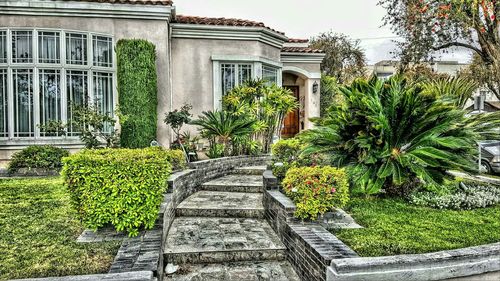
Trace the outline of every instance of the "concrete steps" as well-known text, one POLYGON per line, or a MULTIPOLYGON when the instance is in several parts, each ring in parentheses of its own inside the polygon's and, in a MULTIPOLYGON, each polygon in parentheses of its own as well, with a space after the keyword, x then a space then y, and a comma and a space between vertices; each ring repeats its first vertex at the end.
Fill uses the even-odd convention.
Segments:
POLYGON ((265 261, 269 260, 280 261, 285 259, 286 253, 286 249, 272 229, 266 221, 262 219, 236 218, 181 217, 175 219, 168 234, 164 254, 165 260, 169 263, 173 263, 178 265, 185 264, 214 263, 249 261, 265 261))
POLYGON ((266 171, 267 167, 268 166, 245 166, 247 167, 243 167, 235 168, 234 173, 234 174, 245 175, 255 175, 262 176, 262 174, 266 171))
POLYGON ((176 208, 176 215, 179 217, 219 217, 242 218, 264 218, 264 208, 262 204, 263 197, 262 193, 220 192, 222 191, 199 191, 186 199, 176 208))
POLYGON ((272 281, 300 281, 300 279, 295 273, 288 262, 282 262, 240 262, 217 264, 207 264, 182 266, 181 270, 185 274, 175 274, 166 278, 165 280, 188 281, 202 280, 207 281, 233 280, 240 281, 249 280, 272 281))
POLYGON ((215 179, 202 184, 197 192, 185 199, 176 209, 176 217, 171 226, 165 242, 164 255, 164 264, 172 264, 180 266, 177 272, 166 277, 166 280, 193 281, 198 280, 251 280, 296 281, 300 280, 286 260, 286 248, 264 218, 263 195, 263 181, 262 174, 265 170, 265 166, 236 168, 234 174, 215 179))
POLYGON ((212 180, 205 183, 201 185, 200 189, 206 191, 216 191, 235 192, 258 193, 263 192, 263 181, 262 176, 254 175, 234 175, 234 174, 212 180))

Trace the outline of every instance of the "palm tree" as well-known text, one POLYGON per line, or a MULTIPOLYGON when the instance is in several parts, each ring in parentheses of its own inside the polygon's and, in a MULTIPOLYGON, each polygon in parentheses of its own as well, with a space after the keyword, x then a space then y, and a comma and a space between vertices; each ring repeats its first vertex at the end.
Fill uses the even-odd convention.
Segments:
POLYGON ((219 143, 224 145, 224 154, 226 157, 229 153, 229 143, 235 138, 248 136, 253 133, 253 127, 256 121, 245 117, 240 117, 230 114, 229 112, 216 110, 218 111, 214 111, 203 112, 201 116, 196 120, 192 121, 191 124, 199 126, 202 135, 208 138, 213 143, 219 143))
POLYGON ((396 77, 384 82, 373 77, 370 81, 356 80, 351 86, 341 88, 340 93, 343 97, 343 103, 331 107, 326 118, 318 121, 315 129, 305 132, 301 136, 307 144, 305 153, 323 153, 329 156, 333 164, 343 167, 348 167, 353 176, 355 193, 374 194, 380 192, 382 188, 402 196, 409 188, 421 183, 428 188, 438 188, 445 178, 448 170, 458 170, 472 173, 476 171, 476 141, 483 138, 499 137, 500 113, 486 114, 480 116, 468 117, 463 109, 456 106, 457 101, 440 98, 445 94, 438 94, 428 88, 425 91, 421 84, 411 83, 404 79, 396 77))
POLYGON ((455 105, 460 108, 464 108, 468 100, 472 98, 473 93, 479 88, 478 84, 472 81, 463 78, 457 77, 450 78, 438 78, 433 81, 429 82, 423 84, 423 86, 428 92, 439 95, 439 97, 451 99, 455 101, 455 105))

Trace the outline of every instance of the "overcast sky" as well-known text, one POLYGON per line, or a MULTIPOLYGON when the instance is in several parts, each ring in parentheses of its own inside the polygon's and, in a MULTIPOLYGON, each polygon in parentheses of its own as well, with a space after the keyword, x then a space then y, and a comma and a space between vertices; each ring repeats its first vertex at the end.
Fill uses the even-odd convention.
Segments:
MULTIPOLYGON (((386 10, 377 5, 378 0, 174 0, 177 11, 177 14, 199 16, 216 17, 228 17, 246 19, 263 22, 268 26, 280 31, 284 31, 289 38, 309 38, 325 31, 331 30, 349 35, 352 39, 361 39, 361 44, 365 51, 370 64, 385 59, 390 59, 394 56, 390 53, 395 47, 391 40, 397 39, 392 33, 389 27, 382 27, 382 19, 386 10)), ((458 60, 462 62, 466 61, 470 58, 467 52, 460 51, 442 55, 441 60, 458 60)))

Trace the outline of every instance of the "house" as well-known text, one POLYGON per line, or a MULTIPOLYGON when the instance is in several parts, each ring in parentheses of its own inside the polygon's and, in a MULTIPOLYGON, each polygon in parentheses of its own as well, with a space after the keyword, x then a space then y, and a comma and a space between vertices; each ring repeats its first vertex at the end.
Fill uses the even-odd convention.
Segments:
POLYGON ((145 39, 155 44, 157 53, 158 97, 158 121, 157 141, 167 147, 172 140, 171 130, 163 123, 164 114, 187 103, 192 104, 195 117, 203 111, 220 108, 223 95, 229 90, 250 78, 260 78, 290 88, 300 101, 300 108, 287 117, 284 134, 293 135, 312 126, 309 118, 319 116, 319 103, 320 64, 324 56, 321 51, 309 48, 307 40, 293 39, 259 22, 226 18, 212 18, 178 15, 171 0, 9 0, 0 2, 0 162, 5 161, 15 152, 29 145, 40 144, 50 144, 73 150, 79 149, 83 146, 76 133, 69 131, 65 137, 47 137, 42 134, 39 127, 52 119, 67 122, 71 120, 70 102, 86 96, 99 101, 99 107, 111 113, 118 105, 115 45, 118 40, 136 38, 145 39))

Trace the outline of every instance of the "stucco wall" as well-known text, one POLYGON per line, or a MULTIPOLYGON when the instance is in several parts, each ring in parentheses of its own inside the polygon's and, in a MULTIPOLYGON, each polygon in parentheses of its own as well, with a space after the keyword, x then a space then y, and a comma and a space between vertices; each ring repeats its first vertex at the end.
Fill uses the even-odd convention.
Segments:
MULTIPOLYGON (((136 38, 149 40, 156 45, 157 55, 158 95, 158 135, 160 143, 165 143, 169 138, 169 131, 163 123, 163 118, 164 112, 169 110, 170 106, 170 102, 169 67, 169 55, 168 36, 169 30, 167 21, 159 20, 124 19, 106 18, 90 18, 43 16, 8 16, 2 15, 0 18, 0 27, 22 27, 45 28, 54 28, 81 31, 104 33, 114 36, 115 42, 121 39, 128 38, 126 39, 136 38)), ((13 147, 9 147, 10 151, 2 149, 0 149, 0 161, 7 159, 12 152, 13 147)))
MULTIPOLYGON (((266 58, 275 61, 280 61, 280 49, 257 41, 246 41, 226 40, 173 38, 171 42, 172 50, 172 63, 173 109, 181 107, 185 102, 193 106, 192 114, 196 117, 204 111, 214 110, 213 76, 213 66, 212 55, 253 56, 257 56, 266 58)), ((195 129, 187 126, 185 129, 190 130, 194 133, 195 129)))

